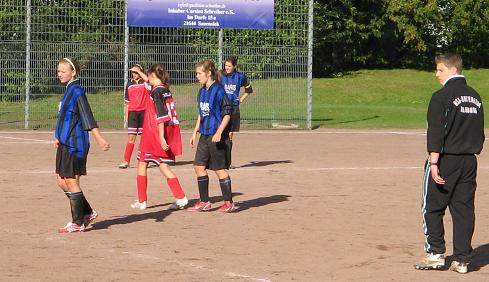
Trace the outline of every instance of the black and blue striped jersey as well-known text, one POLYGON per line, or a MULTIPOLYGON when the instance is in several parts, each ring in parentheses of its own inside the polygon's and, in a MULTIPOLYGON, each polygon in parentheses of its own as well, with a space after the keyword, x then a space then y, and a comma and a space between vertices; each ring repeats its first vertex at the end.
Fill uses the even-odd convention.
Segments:
POLYGON ((69 147, 69 153, 76 155, 79 158, 84 158, 87 156, 89 149, 89 136, 88 131, 98 126, 94 118, 86 96, 85 89, 80 85, 78 80, 74 80, 67 85, 63 96, 59 105, 58 119, 56 124, 55 133, 56 139, 63 145, 69 147))
MULTIPOLYGON (((227 97, 223 87, 215 81, 208 89, 204 85, 199 91, 197 98, 199 115, 200 115, 200 121, 199 134, 207 136, 214 135, 219 127, 225 115, 231 115, 233 108, 232 104, 227 97)), ((229 122, 227 129, 229 132, 230 124, 229 122)))
POLYGON ((236 71, 230 74, 222 73, 222 84, 224 88, 228 98, 235 106, 239 106, 239 98, 240 88, 243 87, 245 88, 244 92, 249 94, 253 93, 252 87, 248 80, 247 76, 241 72, 236 71))

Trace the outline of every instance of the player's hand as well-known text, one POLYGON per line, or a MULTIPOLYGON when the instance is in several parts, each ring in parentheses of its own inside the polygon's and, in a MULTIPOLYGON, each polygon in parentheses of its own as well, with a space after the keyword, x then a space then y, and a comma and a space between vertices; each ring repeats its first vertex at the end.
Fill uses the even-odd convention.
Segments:
POLYGON ((431 171, 431 175, 436 184, 442 185, 445 184, 445 180, 441 177, 439 173, 439 169, 438 166, 434 165, 431 165, 430 169, 431 171))
POLYGON ((106 140, 102 138, 103 139, 98 140, 98 142, 97 142, 99 146, 102 151, 108 151, 110 149, 110 145, 106 140))
POLYGON ((192 147, 193 148, 195 143, 196 135, 196 133, 192 133, 192 134, 190 138, 189 143, 192 147))
POLYGON ((213 143, 217 143, 221 141, 221 133, 217 132, 217 133, 213 135, 212 140, 213 143))
POLYGON ((162 147, 164 151, 168 151, 170 148, 170 146, 165 142, 166 143, 162 143, 162 147))
POLYGON ((58 139, 55 139, 53 142, 53 146, 54 148, 58 148, 60 143, 58 139))

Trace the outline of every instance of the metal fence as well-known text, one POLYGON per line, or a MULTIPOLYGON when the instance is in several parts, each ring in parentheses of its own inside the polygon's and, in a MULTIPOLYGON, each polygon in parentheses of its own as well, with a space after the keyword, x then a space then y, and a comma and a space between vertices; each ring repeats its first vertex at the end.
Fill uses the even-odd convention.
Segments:
POLYGON ((68 56, 76 57, 82 64, 81 80, 87 91, 89 100, 96 118, 103 128, 123 128, 123 91, 129 74, 127 70, 134 63, 139 63, 148 68, 154 63, 164 63, 172 76, 171 89, 174 95, 181 122, 185 126, 192 126, 197 115, 195 99, 199 86, 195 78, 195 64, 205 58, 221 63, 224 58, 231 55, 238 58, 238 70, 247 73, 256 92, 240 107, 243 128, 293 127, 310 128, 312 111, 312 0, 289 0, 287 5, 281 5, 275 0, 275 14, 276 26, 275 30, 201 29, 130 27, 126 25, 126 4, 124 0, 70 0, 0 0, 0 128, 52 129, 55 125, 58 105, 63 89, 56 80, 56 66, 59 59, 68 56))

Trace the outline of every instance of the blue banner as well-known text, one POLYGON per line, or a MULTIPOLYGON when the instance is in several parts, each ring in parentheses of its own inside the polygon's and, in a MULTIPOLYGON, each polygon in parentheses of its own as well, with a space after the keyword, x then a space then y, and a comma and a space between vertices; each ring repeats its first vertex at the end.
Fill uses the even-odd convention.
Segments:
POLYGON ((127 20, 129 26, 175 27, 194 28, 220 28, 253 29, 274 29, 274 0, 165 0, 128 0, 128 16, 127 20))

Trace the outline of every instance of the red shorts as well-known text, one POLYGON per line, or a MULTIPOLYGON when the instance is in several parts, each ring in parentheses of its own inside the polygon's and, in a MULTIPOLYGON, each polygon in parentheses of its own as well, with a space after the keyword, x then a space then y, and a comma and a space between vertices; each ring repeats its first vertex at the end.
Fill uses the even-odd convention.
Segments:
POLYGON ((150 153, 146 153, 139 151, 138 152, 137 159, 141 162, 152 162, 157 164, 158 165, 162 163, 173 163, 175 162, 175 158, 174 155, 172 159, 171 157, 166 157, 156 156, 150 153))

